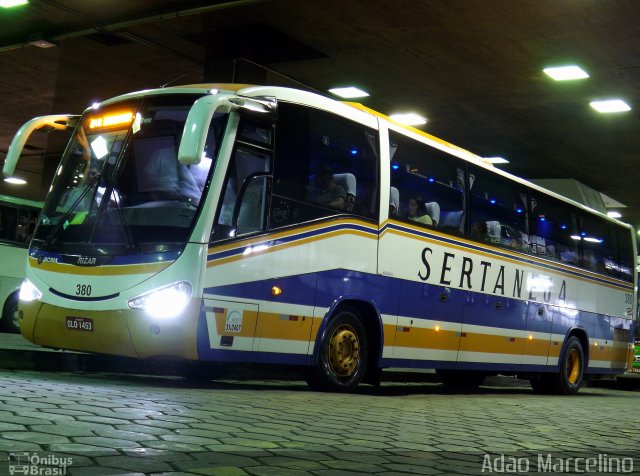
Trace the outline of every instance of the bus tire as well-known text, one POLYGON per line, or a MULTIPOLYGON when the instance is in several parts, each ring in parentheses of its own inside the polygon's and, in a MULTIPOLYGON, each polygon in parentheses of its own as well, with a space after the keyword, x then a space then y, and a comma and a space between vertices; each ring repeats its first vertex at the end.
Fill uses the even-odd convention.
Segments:
POLYGON ((585 366, 585 360, 583 347, 579 338, 575 336, 571 336, 567 341, 559 362, 559 372, 541 376, 542 388, 547 393, 562 395, 572 395, 578 392, 583 382, 585 366))
POLYGON ((444 384, 455 389, 460 390, 473 391, 483 384, 486 376, 484 373, 480 372, 460 370, 455 370, 437 369, 436 374, 439 380, 444 384))
POLYGON ((318 362, 316 366, 306 371, 305 376, 307 382, 312 389, 324 391, 349 392, 355 388, 362 380, 366 372, 368 353, 366 331, 356 310, 349 307, 343 307, 338 312, 325 329, 318 353, 318 362))
POLYGON ((3 310, 2 319, 2 327, 5 331, 13 333, 20 333, 20 327, 18 305, 18 293, 16 292, 9 296, 9 297, 5 303, 3 310))

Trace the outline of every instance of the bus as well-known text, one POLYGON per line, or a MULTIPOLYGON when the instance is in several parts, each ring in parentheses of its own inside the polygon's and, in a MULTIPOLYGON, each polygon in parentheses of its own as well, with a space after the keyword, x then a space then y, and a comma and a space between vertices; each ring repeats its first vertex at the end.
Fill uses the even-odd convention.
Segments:
POLYGON ((588 377, 621 374, 630 366, 635 329, 636 293, 636 248, 632 227, 484 163, 479 156, 357 104, 341 102, 305 91, 271 86, 204 84, 140 91, 106 100, 87 109, 81 116, 43 116, 27 122, 14 137, 3 171, 8 177, 30 132, 48 123, 74 129, 49 191, 30 246, 26 278, 20 290, 20 331, 30 341, 43 346, 140 358, 173 358, 188 362, 257 363, 300 366, 313 389, 351 391, 360 383, 379 384, 381 369, 391 367, 434 369, 447 384, 473 387, 497 372, 528 378, 536 392, 574 394, 588 377))
POLYGON ((35 228, 38 215, 43 203, 6 195, 0 195, 0 303, 2 307, 2 313, 0 317, 0 329, 6 332, 19 333, 18 295, 20 287, 25 276, 28 243, 35 228))

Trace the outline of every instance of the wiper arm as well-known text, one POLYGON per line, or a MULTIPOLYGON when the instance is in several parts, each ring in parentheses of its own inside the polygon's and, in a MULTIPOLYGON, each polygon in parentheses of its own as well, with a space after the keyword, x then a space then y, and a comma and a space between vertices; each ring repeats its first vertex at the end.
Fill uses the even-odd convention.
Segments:
MULTIPOLYGON (((120 204, 120 198, 118 194, 114 194, 113 198, 115 203, 115 209, 117 210, 117 214, 122 226, 127 243, 128 249, 134 249, 138 246, 133 235, 129 226, 123 209, 120 204)), ((110 193, 113 193, 115 189, 111 187, 110 193)))
POLYGON ((87 194, 97 183, 101 179, 101 174, 96 174, 89 183, 64 214, 45 239, 44 248, 46 248, 53 244, 54 239, 56 238, 59 232, 62 227, 66 228, 65 223, 68 227, 68 223, 67 220, 81 201, 82 201, 87 194))

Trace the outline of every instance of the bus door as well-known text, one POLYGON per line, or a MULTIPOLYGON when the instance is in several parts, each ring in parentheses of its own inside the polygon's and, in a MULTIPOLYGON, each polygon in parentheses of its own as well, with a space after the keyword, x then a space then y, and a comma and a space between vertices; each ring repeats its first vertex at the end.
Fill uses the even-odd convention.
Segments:
POLYGON ((263 233, 267 228, 268 199, 271 183, 273 124, 243 118, 240 122, 235 143, 224 182, 217 217, 212 231, 209 252, 209 262, 204 295, 208 334, 211 348, 245 351, 259 350, 255 340, 256 335, 264 326, 260 325, 261 315, 260 304, 270 297, 269 279, 268 274, 272 269, 265 260, 264 252, 268 247, 268 239, 263 233))

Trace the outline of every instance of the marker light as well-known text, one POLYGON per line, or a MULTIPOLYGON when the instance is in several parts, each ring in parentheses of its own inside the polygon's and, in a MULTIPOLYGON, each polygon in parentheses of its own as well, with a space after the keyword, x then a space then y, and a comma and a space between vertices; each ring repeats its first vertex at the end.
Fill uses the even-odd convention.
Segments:
POLYGON ((618 219, 622 217, 622 215, 620 212, 616 211, 609 211, 607 214, 609 217, 618 219))
POLYGON ((135 297, 128 301, 128 306, 132 309, 144 310, 152 316, 158 318, 170 318, 177 317, 186 308, 190 301, 192 288, 190 283, 185 281, 181 281, 171 285, 163 287, 135 297))
POLYGON ((36 301, 42 299, 42 292, 38 290, 38 288, 31 282, 27 279, 23 280, 19 293, 19 299, 26 302, 36 301))
POLYGON ((435 332, 439 332, 440 331, 440 327, 441 326, 437 325, 435 327, 435 332))
POLYGON ((278 296, 282 294, 282 290, 281 288, 277 286, 273 286, 271 290, 272 295, 274 296, 278 296))

